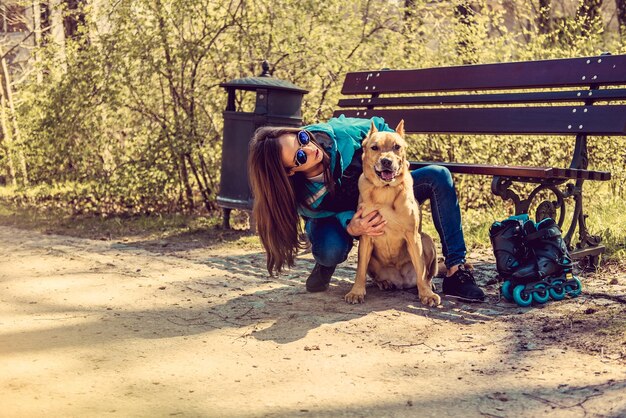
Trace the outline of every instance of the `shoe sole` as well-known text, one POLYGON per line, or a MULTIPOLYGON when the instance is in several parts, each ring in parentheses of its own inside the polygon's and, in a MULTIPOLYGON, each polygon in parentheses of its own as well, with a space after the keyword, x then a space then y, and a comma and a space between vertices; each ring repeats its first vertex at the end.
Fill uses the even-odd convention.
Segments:
POLYGON ((484 303, 487 301, 484 299, 473 299, 455 295, 447 294, 443 294, 444 297, 449 298, 450 298, 466 302, 475 303, 484 303))
POLYGON ((326 291, 329 287, 328 283, 327 285, 320 287, 309 288, 307 285, 306 290, 311 293, 316 293, 326 291))

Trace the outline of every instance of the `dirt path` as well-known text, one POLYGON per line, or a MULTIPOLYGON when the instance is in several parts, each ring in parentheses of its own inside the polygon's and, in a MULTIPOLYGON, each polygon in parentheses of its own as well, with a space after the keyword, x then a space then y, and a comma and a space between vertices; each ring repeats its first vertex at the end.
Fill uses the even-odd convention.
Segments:
POLYGON ((275 280, 265 274, 263 254, 239 249, 213 251, 197 246, 158 241, 117 243, 43 234, 1 226, 0 235, 0 416, 222 416, 389 416, 393 417, 436 416, 545 416, 626 416, 626 278, 607 274, 584 277, 585 293, 576 299, 524 309, 498 299, 494 282, 494 265, 487 254, 473 254, 479 279, 489 292, 489 302, 471 305, 445 299, 439 309, 423 308, 412 291, 383 292, 370 287, 365 305, 351 306, 341 301, 354 275, 353 262, 339 269, 328 293, 306 294, 303 282, 312 265, 310 256, 304 255, 291 272, 275 280))

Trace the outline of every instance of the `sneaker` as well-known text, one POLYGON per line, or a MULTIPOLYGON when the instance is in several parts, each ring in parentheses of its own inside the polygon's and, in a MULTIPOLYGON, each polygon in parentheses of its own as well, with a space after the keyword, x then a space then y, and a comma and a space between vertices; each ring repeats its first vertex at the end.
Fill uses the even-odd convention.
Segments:
POLYGON ((442 289, 444 294, 464 300, 469 301, 481 302, 484 301, 485 297, 483 290, 478 287, 470 270, 463 265, 462 264, 452 276, 444 277, 442 289))
POLYGON ((306 282, 306 287, 307 291, 312 292, 321 292, 327 290, 333 273, 334 273, 336 266, 327 267, 320 264, 316 263, 314 268, 308 278, 306 282))

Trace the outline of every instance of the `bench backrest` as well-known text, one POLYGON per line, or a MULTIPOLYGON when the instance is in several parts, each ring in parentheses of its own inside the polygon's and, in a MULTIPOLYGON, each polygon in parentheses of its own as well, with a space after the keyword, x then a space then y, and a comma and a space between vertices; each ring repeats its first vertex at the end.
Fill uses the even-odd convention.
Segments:
POLYGON ((626 100, 626 55, 603 55, 594 57, 433 68, 424 69, 360 71, 346 74, 341 94, 361 96, 357 98, 345 98, 339 101, 339 109, 333 114, 367 118, 381 115, 392 127, 404 118, 406 131, 412 133, 509 134, 565 134, 626 135, 626 105, 612 103, 626 100))

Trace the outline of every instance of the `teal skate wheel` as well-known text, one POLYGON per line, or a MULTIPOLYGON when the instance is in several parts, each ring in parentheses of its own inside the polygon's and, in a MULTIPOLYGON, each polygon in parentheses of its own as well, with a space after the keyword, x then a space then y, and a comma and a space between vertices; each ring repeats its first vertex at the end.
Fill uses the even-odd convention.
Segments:
POLYGON ((550 287, 549 292, 551 298, 556 301, 559 301, 564 299, 566 295, 566 291, 563 285, 563 281, 561 280, 557 280, 553 282, 552 283, 552 287, 550 287))
POLYGON ((513 296, 511 292, 511 282, 507 280, 503 282, 501 289, 501 293, 504 298, 509 302, 513 301, 513 296))
POLYGON ((520 306, 525 307, 530 306, 533 300, 533 297, 531 293, 527 292, 524 285, 519 285, 514 288, 512 293, 513 295, 513 300, 520 306))
POLYGON ((536 285, 535 283, 532 293, 532 299, 536 302, 542 304, 546 303, 550 298, 550 294, 544 283, 537 283, 536 285))
POLYGON ((573 279, 576 283, 576 285, 572 285, 571 283, 567 283, 564 285, 565 291, 568 295, 572 297, 576 297, 580 295, 582 292, 582 284, 578 278, 574 277, 573 279))

